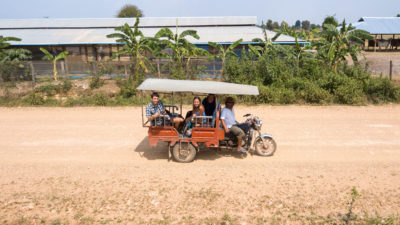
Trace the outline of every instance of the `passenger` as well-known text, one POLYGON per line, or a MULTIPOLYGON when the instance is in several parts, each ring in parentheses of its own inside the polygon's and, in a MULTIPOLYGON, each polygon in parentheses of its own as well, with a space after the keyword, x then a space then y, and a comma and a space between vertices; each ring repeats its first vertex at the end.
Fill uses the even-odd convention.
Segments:
MULTIPOLYGON (((160 118, 161 115, 167 115, 167 113, 163 104, 161 100, 159 100, 159 94, 155 92, 151 94, 151 99, 152 97, 151 103, 148 104, 146 108, 146 116, 153 126, 155 125, 160 126, 164 125, 168 125, 168 124, 164 117, 160 118)), ((183 118, 177 117, 173 117, 172 120, 175 126, 179 126, 179 123, 183 122, 183 118)), ((170 115, 168 119, 171 119, 170 115)))
MULTIPOLYGON (((192 106, 192 110, 187 112, 185 119, 187 121, 189 121, 196 118, 196 116, 205 116, 205 111, 204 107, 201 103, 201 101, 199 97, 194 97, 192 106)), ((202 120, 197 119, 195 122, 196 126, 200 126, 202 122, 200 121, 202 120)), ((203 121, 204 124, 207 121, 203 121)))
POLYGON ((233 98, 231 97, 227 97, 225 103, 225 108, 223 108, 221 115, 221 121, 224 129, 226 133, 230 133, 230 132, 237 137, 238 141, 238 145, 237 149, 238 151, 243 153, 247 152, 247 149, 241 147, 242 140, 245 135, 245 133, 243 129, 247 129, 248 125, 248 124, 245 123, 241 124, 236 123, 234 109, 233 110, 234 103, 235 103, 233 98))
POLYGON ((208 116, 214 116, 215 108, 216 110, 216 98, 214 94, 208 94, 208 96, 204 99, 203 99, 202 103, 204 107, 205 111, 205 115, 208 116))

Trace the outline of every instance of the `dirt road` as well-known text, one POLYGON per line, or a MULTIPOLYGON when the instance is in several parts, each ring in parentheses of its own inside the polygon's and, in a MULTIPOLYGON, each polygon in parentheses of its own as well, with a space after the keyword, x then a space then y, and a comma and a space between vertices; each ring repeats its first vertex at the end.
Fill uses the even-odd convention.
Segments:
POLYGON ((168 161, 167 149, 165 144, 149 148, 146 137, 148 131, 140 126, 141 116, 140 108, 0 108, 0 224, 7 224, 222 224, 300 224, 316 222, 325 223, 345 223, 347 219, 354 219, 358 223, 365 223, 372 220, 385 223, 400 224, 400 105, 353 107, 337 106, 238 106, 236 110, 237 118, 244 113, 253 112, 264 120, 263 130, 273 135, 278 143, 278 150, 273 157, 265 158, 250 154, 244 157, 237 153, 208 151, 200 152, 193 163, 183 164, 168 161), (351 206, 354 216, 346 217, 349 210, 350 192, 354 186, 360 195, 351 206))

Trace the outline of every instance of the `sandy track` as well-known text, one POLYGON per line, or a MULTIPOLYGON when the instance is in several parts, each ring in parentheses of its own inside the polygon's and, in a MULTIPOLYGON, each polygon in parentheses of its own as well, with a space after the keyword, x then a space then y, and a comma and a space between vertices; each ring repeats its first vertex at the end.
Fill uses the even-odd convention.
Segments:
POLYGON ((364 221, 368 218, 385 218, 386 222, 400 223, 400 105, 358 107, 331 106, 322 107, 306 106, 280 106, 236 107, 237 116, 251 111, 265 120, 263 130, 274 135, 279 148, 273 157, 267 158, 249 155, 243 158, 238 153, 208 151, 200 152, 193 163, 183 164, 167 161, 167 149, 165 144, 149 147, 146 140, 147 130, 140 127, 141 118, 140 108, 0 108, 0 224, 60 224, 64 223, 99 224, 133 223, 152 224, 219 224, 223 222, 234 224, 292 223, 297 224, 316 222, 326 223, 343 222, 343 216, 347 211, 351 188, 355 186, 361 196, 353 205, 358 221, 364 221))

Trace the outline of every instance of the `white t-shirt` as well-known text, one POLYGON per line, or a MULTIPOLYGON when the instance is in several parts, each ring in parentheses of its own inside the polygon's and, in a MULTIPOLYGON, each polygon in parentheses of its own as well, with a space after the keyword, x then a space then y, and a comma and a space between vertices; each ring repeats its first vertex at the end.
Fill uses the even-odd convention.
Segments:
POLYGON ((225 107, 226 108, 223 108, 221 115, 221 119, 224 119, 225 123, 225 124, 229 130, 233 125, 235 125, 236 124, 235 117, 234 109, 232 107, 232 110, 229 109, 225 107))

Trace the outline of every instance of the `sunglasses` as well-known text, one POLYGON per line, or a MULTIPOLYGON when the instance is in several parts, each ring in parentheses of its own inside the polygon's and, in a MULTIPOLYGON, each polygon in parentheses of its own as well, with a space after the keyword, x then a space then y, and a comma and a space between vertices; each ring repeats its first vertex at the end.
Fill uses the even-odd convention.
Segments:
POLYGON ((228 103, 233 104, 235 103, 231 101, 230 101, 226 102, 226 104, 230 104, 228 103))

